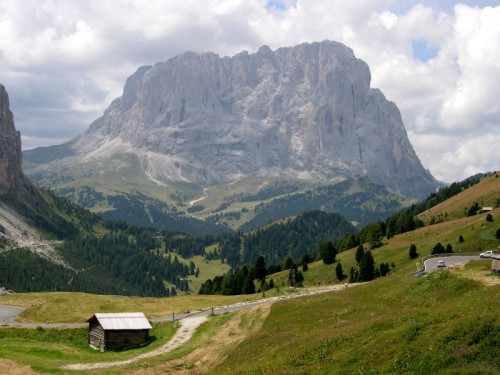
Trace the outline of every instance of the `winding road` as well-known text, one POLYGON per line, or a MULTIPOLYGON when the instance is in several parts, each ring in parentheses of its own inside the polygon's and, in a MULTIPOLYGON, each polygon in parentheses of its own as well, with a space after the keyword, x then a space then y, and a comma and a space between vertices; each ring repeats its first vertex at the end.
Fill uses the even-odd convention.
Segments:
POLYGON ((435 257, 428 259, 424 261, 425 272, 429 273, 438 269, 437 265, 438 261, 443 260, 447 267, 456 265, 466 263, 471 260, 478 260, 482 259, 478 256, 469 256, 451 255, 449 256, 443 256, 435 257))
MULTIPOLYGON (((343 285, 331 285, 329 286, 324 286, 300 289, 297 293, 274 297, 264 298, 260 300, 252 302, 244 302, 231 305, 221 306, 210 308, 187 314, 171 314, 150 319, 153 323, 199 317, 206 317, 212 314, 218 315, 227 312, 233 312, 257 306, 268 303, 273 303, 280 300, 302 297, 304 296, 341 290, 346 287, 343 285)), ((0 325, 7 326, 15 326, 29 328, 35 328, 39 327, 46 328, 70 328, 87 327, 88 323, 29 323, 16 321, 17 316, 25 310, 23 308, 4 305, 0 305, 0 325)), ((357 284, 351 284, 352 287, 357 284)))

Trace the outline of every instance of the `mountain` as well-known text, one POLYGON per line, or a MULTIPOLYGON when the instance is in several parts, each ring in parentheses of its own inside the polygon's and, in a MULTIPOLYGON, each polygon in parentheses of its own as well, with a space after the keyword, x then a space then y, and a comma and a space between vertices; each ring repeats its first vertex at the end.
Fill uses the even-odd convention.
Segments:
POLYGON ((15 129, 13 115, 9 107, 9 98, 4 86, 0 84, 0 195, 9 194, 15 194, 19 195, 24 193, 31 188, 31 185, 22 172, 21 163, 22 158, 20 133, 15 129))
POLYGON ((105 294, 168 296, 170 291, 165 288, 165 282, 184 288, 178 281, 189 274, 189 268, 176 258, 166 257, 161 253, 151 251, 159 249, 160 243, 157 237, 162 234, 156 230, 129 226, 122 222, 106 221, 70 202, 32 184, 22 173, 20 135, 15 128, 12 113, 9 108, 9 99, 4 86, 0 84, 0 286, 17 291, 51 291, 56 290, 81 291, 105 294))
MULTIPOLYGON (((328 184, 363 176, 393 192, 413 198, 423 198, 436 189, 436 182, 428 171, 423 168, 409 141, 397 106, 386 99, 379 90, 370 88, 370 72, 366 63, 356 58, 352 50, 340 43, 326 41, 275 50, 263 45, 256 53, 242 52, 232 57, 220 57, 216 54, 187 52, 163 62, 139 68, 126 82, 122 96, 114 100, 101 117, 92 123, 86 133, 63 145, 24 152, 26 172, 36 182, 55 189, 74 188, 73 194, 79 194, 78 187, 85 185, 105 195, 140 193, 169 202, 169 196, 188 191, 189 196, 176 206, 185 212, 188 202, 206 189, 251 179, 260 179, 263 183, 273 178, 328 184)), ((108 210, 109 206, 95 209, 108 210)))

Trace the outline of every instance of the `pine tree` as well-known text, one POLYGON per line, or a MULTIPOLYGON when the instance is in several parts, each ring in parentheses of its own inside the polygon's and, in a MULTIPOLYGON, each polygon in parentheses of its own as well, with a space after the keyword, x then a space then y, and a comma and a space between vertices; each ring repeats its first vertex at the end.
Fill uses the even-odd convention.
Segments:
POLYGON ((331 241, 327 241, 329 242, 322 243, 320 249, 321 256, 323 260, 323 263, 328 265, 334 263, 337 253, 337 251, 331 241))
POLYGON ((360 262, 360 268, 359 275, 360 281, 370 281, 374 279, 375 275, 375 266, 373 257, 370 250, 369 252, 369 250, 364 253, 363 257, 360 262))
POLYGON ((360 244, 357 249, 355 255, 356 262, 359 264, 364 254, 364 248, 362 244, 360 244))
POLYGON ((255 277, 259 280, 263 280, 267 274, 267 271, 264 258, 263 256, 259 256, 255 264, 255 277))
POLYGON ((415 244, 412 244, 409 249, 409 255, 410 259, 414 259, 418 257, 417 248, 415 244))
POLYGON ((342 267, 341 262, 338 262, 336 268, 336 275, 338 280, 341 281, 343 280, 345 276, 344 276, 342 267))

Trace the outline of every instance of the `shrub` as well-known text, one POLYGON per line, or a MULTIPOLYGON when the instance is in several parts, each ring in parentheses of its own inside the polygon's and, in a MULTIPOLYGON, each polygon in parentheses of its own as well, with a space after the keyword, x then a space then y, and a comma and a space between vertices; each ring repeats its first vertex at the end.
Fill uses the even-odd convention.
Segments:
POLYGON ((409 249, 409 255, 410 259, 414 259, 418 257, 417 248, 415 244, 412 244, 409 249))

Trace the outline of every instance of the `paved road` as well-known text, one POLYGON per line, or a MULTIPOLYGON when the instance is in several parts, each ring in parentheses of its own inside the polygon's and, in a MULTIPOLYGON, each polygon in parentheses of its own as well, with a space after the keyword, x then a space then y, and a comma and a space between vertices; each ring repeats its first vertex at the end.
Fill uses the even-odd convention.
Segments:
POLYGON ((17 307, 0 305, 0 324, 3 325, 11 325, 16 322, 15 321, 16 316, 20 314, 24 309, 22 308, 17 307))
POLYGON ((35 323, 19 322, 15 320, 18 315, 24 311, 24 309, 19 307, 10 306, 4 305, 0 305, 0 325, 7 326, 15 326, 27 328, 35 328, 39 327, 46 328, 75 328, 86 327, 89 325, 86 323, 35 323))
POLYGON ((442 256, 428 259, 424 262, 425 272, 430 272, 434 271, 438 268, 436 263, 440 260, 443 260, 448 268, 449 266, 466 263, 471 260, 478 260, 482 259, 478 256, 464 256, 454 255, 452 256, 442 256))

